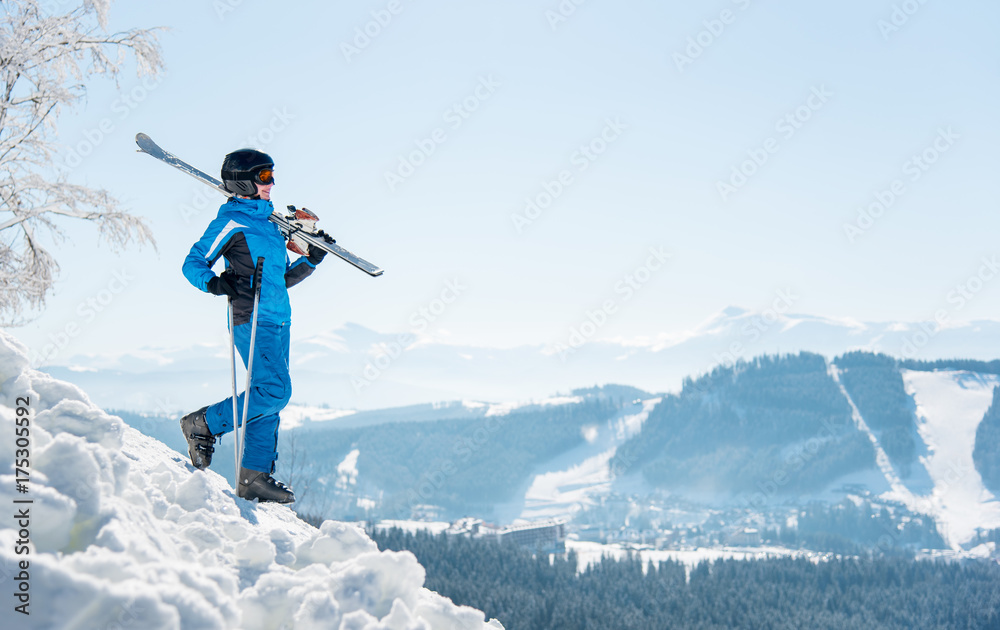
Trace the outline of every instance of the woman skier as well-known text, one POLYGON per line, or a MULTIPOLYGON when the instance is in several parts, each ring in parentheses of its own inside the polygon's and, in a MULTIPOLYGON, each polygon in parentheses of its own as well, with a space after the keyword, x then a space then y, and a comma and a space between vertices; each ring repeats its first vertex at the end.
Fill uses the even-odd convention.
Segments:
MULTIPOLYGON (((279 413, 289 401, 292 389, 289 374, 289 345, 290 307, 287 289, 310 275, 326 254, 324 250, 310 247, 306 254, 290 264, 284 237, 278 227, 267 219, 274 210, 269 195, 274 184, 274 162, 267 154, 251 149, 242 149, 226 155, 221 171, 224 188, 235 195, 223 205, 202 236, 192 247, 183 264, 182 271, 191 284, 202 291, 231 299, 233 312, 233 338, 245 365, 249 359, 254 293, 253 278, 258 257, 264 257, 259 300, 244 445, 237 487, 237 496, 249 500, 290 503, 295 500, 292 491, 272 477, 277 453, 279 413), (225 271, 217 276, 211 269, 220 257, 226 258, 225 271)), ((179 424, 188 443, 190 460, 195 468, 204 469, 210 465, 217 437, 234 429, 232 397, 183 416, 179 424)), ((245 392, 237 398, 237 416, 244 417, 245 392)))

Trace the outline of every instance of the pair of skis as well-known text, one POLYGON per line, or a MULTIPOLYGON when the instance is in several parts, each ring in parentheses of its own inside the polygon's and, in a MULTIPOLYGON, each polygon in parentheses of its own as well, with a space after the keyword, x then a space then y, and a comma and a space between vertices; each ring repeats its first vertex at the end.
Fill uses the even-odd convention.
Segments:
MULTIPOLYGON (((287 239, 294 235, 296 238, 336 256, 374 277, 382 275, 383 269, 343 248, 335 243, 334 239, 322 232, 310 230, 297 219, 294 208, 290 206, 291 214, 284 217, 276 211, 269 217, 270 221, 276 224, 287 239)), ((214 188, 229 198, 234 195, 224 188, 222 182, 185 162, 158 146, 147 134, 138 133, 135 139, 140 151, 176 168, 181 171, 214 188)))

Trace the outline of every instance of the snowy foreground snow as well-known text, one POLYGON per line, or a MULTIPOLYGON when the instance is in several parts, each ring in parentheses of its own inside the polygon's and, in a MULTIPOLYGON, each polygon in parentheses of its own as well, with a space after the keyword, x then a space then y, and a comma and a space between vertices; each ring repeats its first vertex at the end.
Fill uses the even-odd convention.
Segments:
POLYGON ((298 519, 286 506, 254 504, 235 497, 227 481, 214 472, 195 471, 184 458, 154 439, 145 436, 94 406, 80 389, 30 369, 24 346, 0 331, 0 444, 0 501, 6 515, 0 522, 0 584, 4 593, 3 628, 82 628, 203 629, 478 630, 503 628, 501 624, 424 588, 425 571, 410 552, 380 552, 364 532, 351 525, 328 521, 318 530, 298 519), (16 492, 14 449, 16 408, 30 407, 31 428, 29 493, 16 492), (30 508, 30 554, 16 555, 20 527, 12 515, 14 506, 30 508), (29 585, 29 617, 13 611, 18 601, 11 595, 23 581, 29 585), (21 560, 29 560, 28 580, 16 580, 21 560), (30 498, 31 504, 13 503, 30 498))

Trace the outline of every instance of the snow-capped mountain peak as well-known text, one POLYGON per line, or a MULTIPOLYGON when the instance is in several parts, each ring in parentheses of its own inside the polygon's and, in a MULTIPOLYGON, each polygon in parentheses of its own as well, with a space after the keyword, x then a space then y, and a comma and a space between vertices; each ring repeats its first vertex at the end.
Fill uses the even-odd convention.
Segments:
MULTIPOLYGON (((690 329, 646 338, 612 338, 590 341, 568 351, 553 344, 498 348, 461 345, 403 335, 377 332, 353 323, 293 341, 291 351, 294 403, 365 410, 470 398, 498 402, 544 398, 558 391, 568 391, 583 384, 626 383, 650 392, 678 391, 684 378, 703 374, 715 367, 765 354, 811 351, 831 358, 852 350, 868 350, 905 358, 928 359, 960 357, 990 360, 1000 341, 1000 322, 989 320, 941 326, 934 322, 863 322, 852 319, 791 313, 775 308, 756 311, 730 306, 690 329)), ((190 411, 229 395, 229 355, 224 346, 196 345, 186 349, 143 348, 120 356, 70 356, 66 365, 45 367, 53 375, 84 387, 98 404, 137 411, 170 412, 190 411)))

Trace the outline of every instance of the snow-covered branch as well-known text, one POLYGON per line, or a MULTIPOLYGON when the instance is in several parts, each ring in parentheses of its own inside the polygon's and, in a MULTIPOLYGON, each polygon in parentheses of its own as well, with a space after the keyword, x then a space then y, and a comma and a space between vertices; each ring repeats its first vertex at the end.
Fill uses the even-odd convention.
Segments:
POLYGON ((27 321, 32 313, 43 307, 58 271, 58 264, 36 236, 40 228, 57 240, 63 237, 57 219, 63 217, 95 222, 101 238, 117 251, 131 244, 155 244, 152 233, 143 219, 125 211, 107 191, 68 183, 64 175, 46 178, 41 174, 52 172, 52 157, 58 153, 55 139, 56 121, 63 107, 75 105, 85 95, 87 78, 98 75, 118 81, 124 63, 131 58, 139 75, 156 74, 163 69, 155 29, 137 29, 107 33, 109 0, 85 0, 67 13, 56 13, 38 0, 3 0, 0 4, 0 325, 13 325, 27 321))

